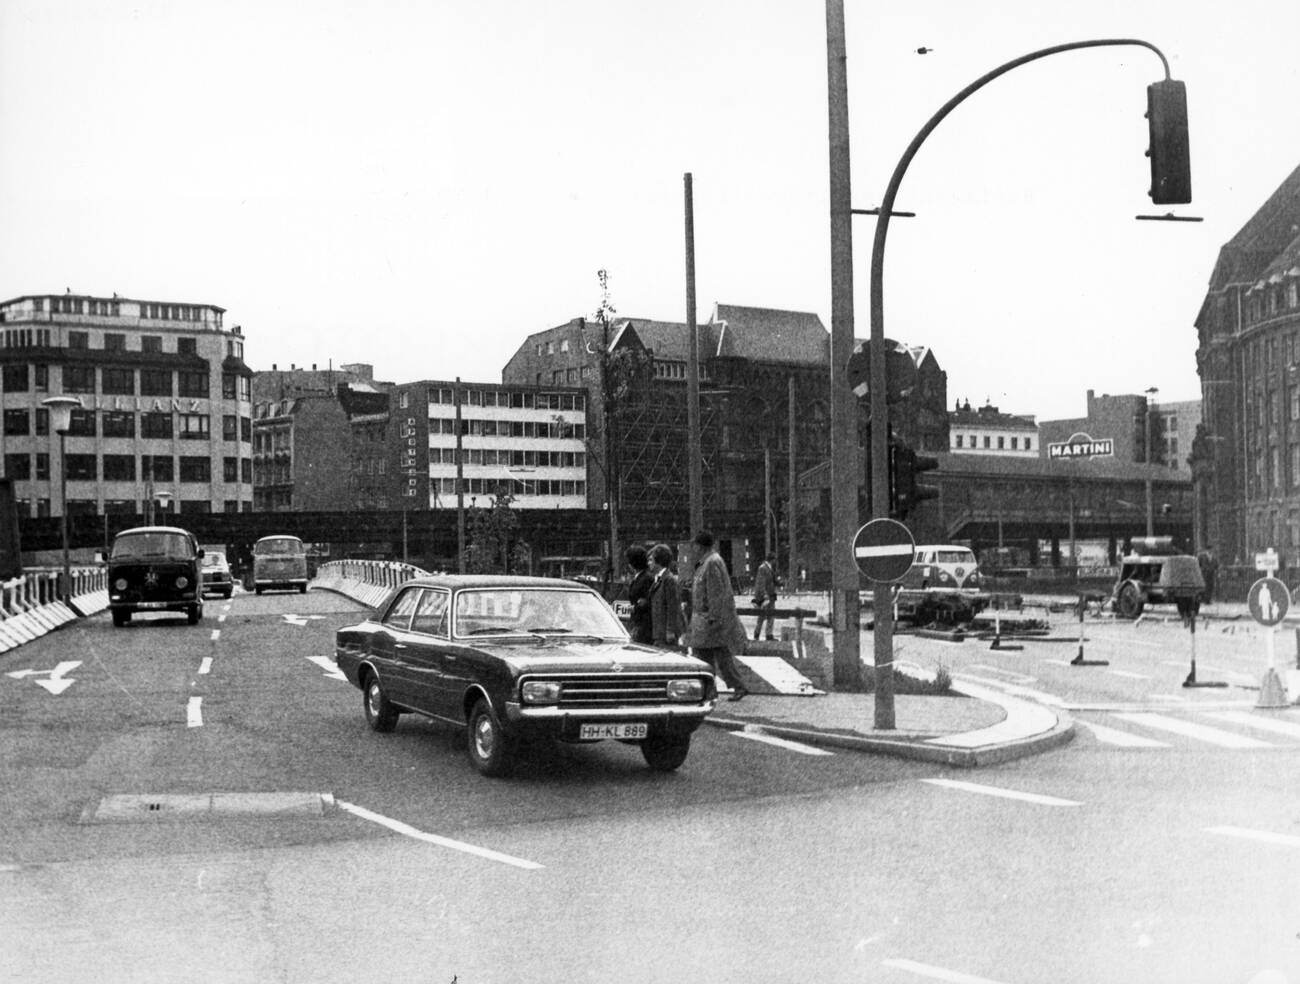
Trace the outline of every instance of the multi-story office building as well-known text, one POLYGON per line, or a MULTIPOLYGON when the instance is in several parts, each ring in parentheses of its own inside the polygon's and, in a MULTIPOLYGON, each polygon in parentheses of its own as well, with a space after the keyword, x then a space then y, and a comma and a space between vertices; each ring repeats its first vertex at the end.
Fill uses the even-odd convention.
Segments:
POLYGON ((21 296, 0 304, 0 405, 3 409, 0 450, 5 476, 13 480, 21 513, 28 515, 58 515, 63 508, 59 491, 66 463, 67 513, 148 513, 150 502, 179 513, 249 510, 252 506, 251 371, 244 361, 244 338, 239 326, 223 327, 224 309, 213 305, 66 294, 21 296), (80 400, 66 435, 65 457, 61 460, 59 435, 53 433, 44 399, 66 395, 80 400))
POLYGON ((1003 413, 995 406, 987 404, 974 410, 967 401, 955 408, 949 415, 950 451, 956 454, 985 455, 1037 458, 1039 454, 1038 426, 1033 417, 1003 413))

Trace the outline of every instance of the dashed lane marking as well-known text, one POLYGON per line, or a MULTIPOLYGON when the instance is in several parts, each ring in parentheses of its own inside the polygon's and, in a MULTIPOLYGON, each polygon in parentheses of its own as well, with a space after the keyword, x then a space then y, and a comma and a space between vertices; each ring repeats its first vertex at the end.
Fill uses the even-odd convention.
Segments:
POLYGON ((220 638, 221 631, 220 629, 214 629, 211 633, 211 641, 216 641, 220 638))
POLYGON ((205 675, 210 672, 213 661, 212 657, 204 657, 201 662, 198 672, 201 675, 205 675))
POLYGON ((768 744, 806 755, 819 756, 829 756, 835 754, 824 749, 770 735, 760 731, 747 729, 731 732, 734 736, 768 744))
POLYGON ((1043 795, 955 780, 939 779, 923 779, 922 782, 968 792, 996 797, 1012 799, 1041 805, 1056 806, 1082 806, 1081 802, 1043 795))
POLYGON ((1001 984, 1001 982, 986 978, 936 966, 905 959, 888 959, 883 961, 884 966, 907 971, 917 975, 956 984, 1001 984))
POLYGON ((1281 834, 1268 831, 1256 830, 1231 826, 1206 827, 1205 832, 1221 835, 1241 838, 1279 845, 1300 848, 1300 836, 1281 834))
POLYGON ((1131 679, 1148 680, 1152 678, 1149 675, 1128 671, 1113 669, 1106 671, 1110 674, 1131 679))
POLYGON ((1222 747, 1240 749, 1252 749, 1273 747, 1269 743, 1250 737, 1192 722, 1152 713, 1118 713, 1117 718, 1146 727, 1170 732, 1222 747))
POLYGON ((201 711, 202 697, 191 697, 188 702, 187 711, 187 726, 192 728, 195 727, 201 727, 203 723, 201 711))
POLYGON ((1169 747, 1166 743, 1142 736, 1081 720, 1080 723, 1092 731, 1097 739, 1104 743, 1122 747, 1163 748, 1169 747))
POLYGON ((544 865, 474 845, 421 831, 404 823, 381 815, 351 803, 336 800, 337 807, 361 818, 385 827, 395 832, 414 839, 470 854, 493 861, 529 870, 543 869, 544 865))

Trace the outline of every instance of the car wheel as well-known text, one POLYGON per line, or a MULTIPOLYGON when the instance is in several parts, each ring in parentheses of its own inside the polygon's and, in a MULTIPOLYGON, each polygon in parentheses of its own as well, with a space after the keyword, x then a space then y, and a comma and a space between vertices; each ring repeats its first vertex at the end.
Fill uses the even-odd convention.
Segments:
POLYGON ((511 755, 510 744, 485 699, 480 699, 475 704, 469 716, 469 730, 467 744, 468 757, 475 769, 485 776, 500 776, 506 771, 511 755))
POLYGON ((193 625, 197 624, 201 619, 203 615, 203 608, 202 604, 190 605, 187 611, 187 618, 188 624, 193 625))
POLYGON ((1144 604, 1141 592, 1137 584, 1131 581, 1123 583, 1118 593, 1115 606, 1117 614, 1124 618, 1136 618, 1142 611, 1144 604))
POLYGON ((400 715, 399 711, 387 698, 377 676, 372 674, 368 677, 363 694, 363 704, 366 720, 370 728, 377 732, 385 733, 393 731, 400 715))
POLYGON ((256 586, 255 591, 256 595, 262 595, 264 589, 260 586, 256 586))
POLYGON ((682 737, 667 737, 646 739, 641 745, 642 754, 650 767, 658 771, 673 771, 680 767, 686 759, 690 748, 690 736, 682 737))
POLYGON ((223 596, 227 601, 232 597, 233 589, 229 589, 224 592, 223 596))
POLYGON ((131 611, 118 609, 112 611, 112 619, 115 627, 123 627, 130 623, 131 617, 131 611))
POLYGON ((307 584, 302 584, 299 588, 300 594, 305 594, 307 591, 307 584))

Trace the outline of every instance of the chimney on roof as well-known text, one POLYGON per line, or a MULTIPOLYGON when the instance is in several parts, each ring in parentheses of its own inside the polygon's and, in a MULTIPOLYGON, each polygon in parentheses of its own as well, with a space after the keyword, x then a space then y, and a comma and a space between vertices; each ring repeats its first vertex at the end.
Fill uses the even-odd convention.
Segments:
POLYGON ((273 363, 272 366, 272 371, 277 371, 277 364, 273 363))
POLYGON ((312 367, 312 372, 317 371, 317 364, 313 362, 312 367))

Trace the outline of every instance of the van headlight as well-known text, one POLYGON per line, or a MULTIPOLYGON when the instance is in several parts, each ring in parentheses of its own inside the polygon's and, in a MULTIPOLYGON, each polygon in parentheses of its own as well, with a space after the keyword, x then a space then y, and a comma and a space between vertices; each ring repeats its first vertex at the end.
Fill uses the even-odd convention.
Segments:
POLYGON ((189 580, 186 576, 182 575, 177 577, 176 582, 176 587, 181 590, 183 590, 189 586, 189 580))
POLYGON ((667 682, 667 698, 674 701, 691 702, 699 701, 703 698, 704 688, 703 681, 696 679, 674 679, 667 682))
POLYGON ((559 702, 561 691, 561 684, 557 681, 530 680, 524 682, 521 689, 521 698, 523 703, 530 704, 553 704, 559 702))

